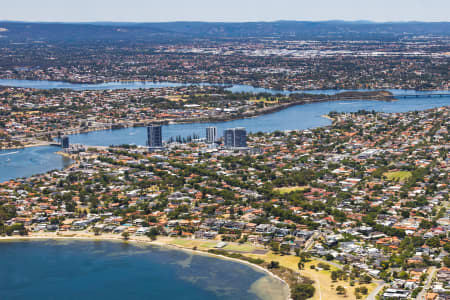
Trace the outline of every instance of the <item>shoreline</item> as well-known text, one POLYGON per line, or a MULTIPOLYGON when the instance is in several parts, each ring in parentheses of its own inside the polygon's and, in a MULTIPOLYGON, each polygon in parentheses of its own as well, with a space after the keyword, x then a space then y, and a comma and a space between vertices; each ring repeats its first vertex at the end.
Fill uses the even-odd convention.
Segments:
POLYGON ((333 122, 336 120, 328 115, 321 115, 321 117, 329 120, 333 122))
POLYGON ((74 157, 73 159, 72 155, 69 154, 60 150, 56 152, 55 153, 57 154, 64 157, 68 158, 72 160, 74 160, 74 157))
POLYGON ((175 250, 188 252, 197 255, 209 256, 210 257, 234 262, 246 265, 267 275, 281 282, 287 292, 286 300, 291 300, 291 288, 287 282, 269 270, 261 266, 239 259, 216 254, 205 251, 188 248, 167 243, 160 239, 152 241, 148 237, 142 236, 142 239, 134 237, 130 237, 128 240, 124 240, 121 236, 105 235, 100 235, 96 236, 94 235, 80 236, 75 233, 67 236, 54 234, 54 235, 49 234, 39 235, 17 236, 6 236, 4 237, 0 236, 0 242, 16 242, 28 240, 57 240, 61 239, 76 240, 99 241, 118 242, 122 242, 140 244, 144 244, 152 246, 163 247, 175 250))
POLYGON ((5 148, 0 148, 0 151, 11 150, 17 150, 24 149, 28 148, 37 147, 54 146, 50 143, 52 142, 41 141, 39 142, 33 143, 20 146, 7 147, 5 148))

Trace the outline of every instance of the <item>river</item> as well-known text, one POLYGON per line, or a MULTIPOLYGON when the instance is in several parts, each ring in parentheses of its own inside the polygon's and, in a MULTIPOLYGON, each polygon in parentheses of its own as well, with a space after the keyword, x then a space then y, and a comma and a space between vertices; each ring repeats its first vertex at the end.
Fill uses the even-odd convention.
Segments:
MULTIPOLYGON (((225 128, 236 127, 246 127, 248 132, 272 132, 276 130, 298 130, 330 125, 330 121, 320 116, 327 114, 331 111, 344 112, 352 112, 363 109, 389 113, 422 110, 450 105, 450 97, 441 97, 429 98, 420 96, 430 93, 448 93, 448 91, 419 92, 408 90, 390 90, 395 94, 404 94, 419 95, 418 98, 403 98, 393 102, 366 100, 342 101, 332 101, 293 106, 280 111, 251 118, 223 122, 207 123, 198 123, 163 125, 163 139, 179 136, 184 137, 195 134, 201 137, 205 137, 205 127, 210 126, 216 126, 220 137, 225 128)), ((60 149, 56 147, 34 147, 20 150, 10 150, 0 151, 0 182, 7 180, 31 175, 65 167, 71 162, 54 153, 60 149)), ((146 145, 146 127, 139 128, 131 128, 97 131, 70 136, 70 142, 79 144, 104 146, 126 144, 146 145)), ((61 88, 74 85, 62 82, 10 81, 0 80, 0 84, 14 83, 23 87, 46 88, 59 86, 61 88)), ((115 82, 96 85, 75 85, 79 89, 114 87, 140 88, 145 83, 139 82, 119 83, 115 82)), ((264 92, 279 93, 280 91, 267 90, 243 85, 229 87, 232 92, 264 92)), ((312 92, 319 93, 333 94, 342 91, 330 90, 318 90, 312 92)), ((170 83, 147 83, 148 87, 161 87, 170 83)))

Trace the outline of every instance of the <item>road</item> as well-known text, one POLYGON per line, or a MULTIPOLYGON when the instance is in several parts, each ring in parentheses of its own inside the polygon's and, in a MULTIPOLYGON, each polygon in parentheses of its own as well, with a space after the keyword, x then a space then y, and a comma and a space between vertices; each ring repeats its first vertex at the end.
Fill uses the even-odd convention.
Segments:
POLYGON ((322 300, 322 294, 320 285, 320 281, 318 277, 316 275, 315 279, 317 280, 315 280, 318 286, 319 298, 319 300, 322 300))
POLYGON ((381 281, 374 281, 377 283, 377 287, 367 296, 366 300, 374 300, 376 299, 376 295, 383 289, 386 284, 384 281, 380 280, 381 281))
POLYGON ((331 265, 339 269, 340 270, 344 269, 343 268, 343 266, 337 263, 330 261, 325 260, 314 256, 312 258, 317 261, 327 264, 331 265))
POLYGON ((433 279, 436 272, 436 267, 432 266, 430 271, 425 284, 422 290, 418 295, 416 298, 416 300, 424 300, 425 298, 425 294, 426 292, 430 287, 432 279, 433 279))
POLYGON ((320 237, 320 233, 316 231, 317 232, 314 232, 312 236, 306 241, 304 247, 305 251, 309 250, 313 244, 315 239, 319 237, 320 237))

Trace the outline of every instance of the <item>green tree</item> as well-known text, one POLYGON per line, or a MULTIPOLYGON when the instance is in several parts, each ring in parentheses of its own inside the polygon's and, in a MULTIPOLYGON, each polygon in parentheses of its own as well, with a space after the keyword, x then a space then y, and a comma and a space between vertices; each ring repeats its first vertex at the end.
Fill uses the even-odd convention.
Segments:
POLYGON ((450 255, 448 255, 443 258, 443 262, 446 267, 450 267, 450 255))
POLYGON ((363 275, 362 277, 361 275, 360 282, 363 283, 367 283, 367 284, 372 282, 372 278, 368 275, 363 275))
POLYGON ((444 250, 447 250, 445 251, 450 252, 450 243, 448 242, 443 246, 444 250))
POLYGON ((340 285, 336 287, 336 291, 338 295, 345 295, 346 293, 346 291, 344 287, 340 285))
POLYGON ((290 252, 290 248, 289 244, 281 244, 280 249, 281 253, 285 254, 289 254, 290 252))
POLYGON ((310 254, 306 252, 299 252, 298 256, 300 257, 301 261, 307 262, 310 256, 310 254))
POLYGON ((101 231, 101 229, 97 227, 94 227, 93 232, 94 230, 94 235, 96 236, 100 235, 101 231))
POLYGON ((436 248, 440 246, 440 238, 436 236, 434 237, 433 237, 427 240, 426 243, 429 246, 433 248, 436 248))
POLYGON ((270 247, 273 252, 279 252, 280 248, 280 244, 277 242, 274 241, 270 242, 270 247))
POLYGON ((338 277, 338 273, 336 271, 332 271, 331 274, 331 278, 333 282, 337 281, 338 277))
POLYGON ((360 292, 365 295, 369 292, 368 291, 367 287, 363 286, 362 285, 359 289, 360 292))
POLYGON ((326 270, 330 270, 330 265, 325 263, 319 262, 318 265, 318 267, 323 269, 326 270))
POLYGON ((146 233, 146 236, 150 238, 153 241, 157 239, 157 235, 159 234, 159 230, 157 228, 153 227, 146 233))
POLYGON ((307 299, 312 298, 315 292, 315 287, 310 284, 296 284, 292 289, 292 295, 291 295, 293 300, 303 300, 307 299))
POLYGON ((275 261, 271 261, 268 266, 268 270, 269 269, 279 268, 279 262, 275 261))

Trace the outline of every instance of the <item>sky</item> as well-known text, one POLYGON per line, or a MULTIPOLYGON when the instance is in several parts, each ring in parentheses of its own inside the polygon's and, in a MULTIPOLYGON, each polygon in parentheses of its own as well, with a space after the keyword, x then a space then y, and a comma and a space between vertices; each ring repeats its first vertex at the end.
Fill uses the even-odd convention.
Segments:
POLYGON ((0 20, 33 21, 62 22, 122 21, 139 22, 190 21, 210 21, 231 22, 254 21, 297 20, 367 20, 380 22, 393 21, 450 21, 450 0, 219 0, 93 0, 1 0, 0 11, 0 20))

